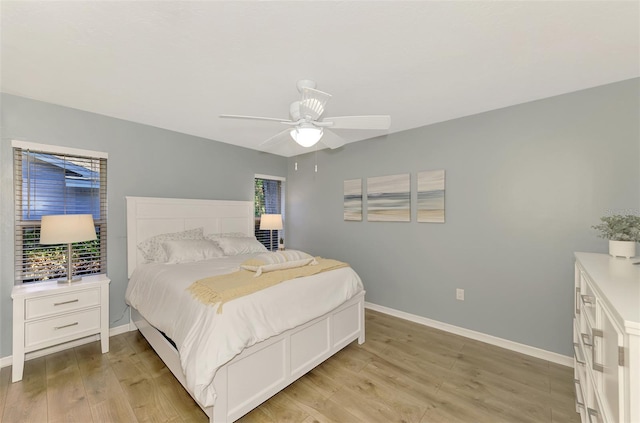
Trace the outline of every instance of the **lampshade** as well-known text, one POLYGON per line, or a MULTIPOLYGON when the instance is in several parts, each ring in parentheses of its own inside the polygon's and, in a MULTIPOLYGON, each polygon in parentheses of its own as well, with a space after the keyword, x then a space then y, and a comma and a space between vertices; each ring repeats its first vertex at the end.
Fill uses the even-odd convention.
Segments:
POLYGON ((292 129, 290 132, 291 137, 300 145, 304 147, 310 147, 316 144, 321 138, 323 134, 323 129, 311 125, 305 127, 303 123, 302 126, 292 129))
POLYGON ((262 214, 260 222, 260 230, 279 230, 283 229, 282 214, 262 214))
POLYGON ((91 214, 68 214, 64 215, 51 215, 43 216, 41 221, 40 240, 40 244, 69 244, 73 243, 93 240, 97 239, 94 222, 91 214))

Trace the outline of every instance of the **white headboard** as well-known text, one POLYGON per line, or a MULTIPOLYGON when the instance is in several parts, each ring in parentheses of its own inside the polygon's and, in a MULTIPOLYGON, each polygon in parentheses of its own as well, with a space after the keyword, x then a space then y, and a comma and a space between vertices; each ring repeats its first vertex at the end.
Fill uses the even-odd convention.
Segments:
POLYGON ((250 201, 232 201, 189 199, 134 197, 126 196, 127 214, 127 240, 128 276, 130 277, 138 264, 143 263, 144 259, 136 245, 153 236, 165 233, 178 232, 203 226, 205 234, 217 233, 240 232, 245 233, 249 236, 254 236, 254 203, 250 201))

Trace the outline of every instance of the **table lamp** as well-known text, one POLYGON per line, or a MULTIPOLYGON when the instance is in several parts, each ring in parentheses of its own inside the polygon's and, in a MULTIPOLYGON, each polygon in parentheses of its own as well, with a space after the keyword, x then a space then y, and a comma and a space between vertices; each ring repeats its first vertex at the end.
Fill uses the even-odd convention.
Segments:
POLYGON ((260 222, 260 230, 270 230, 270 241, 269 250, 273 252, 273 230, 279 230, 283 229, 282 214, 262 214, 260 222))
POLYGON ((81 277, 73 278, 72 265, 72 243, 88 241, 97 239, 93 218, 91 214, 67 214, 63 215, 52 215, 42 216, 41 222, 40 239, 40 244, 46 245, 59 244, 67 244, 67 279, 61 279, 57 283, 69 283, 81 281, 81 277))

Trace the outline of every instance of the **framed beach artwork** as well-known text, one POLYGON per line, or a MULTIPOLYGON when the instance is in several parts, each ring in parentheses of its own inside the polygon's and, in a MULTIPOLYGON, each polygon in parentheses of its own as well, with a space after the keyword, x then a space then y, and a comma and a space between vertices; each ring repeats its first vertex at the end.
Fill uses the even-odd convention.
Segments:
POLYGON ((410 222, 410 207, 411 199, 410 174, 402 174, 398 175, 374 177, 367 178, 367 221, 373 221, 404 222, 410 222))
POLYGON ((417 183, 417 203, 417 222, 445 223, 445 170, 433 170, 429 171, 418 172, 417 183))
POLYGON ((344 180, 344 221, 362 221, 362 179, 344 180))

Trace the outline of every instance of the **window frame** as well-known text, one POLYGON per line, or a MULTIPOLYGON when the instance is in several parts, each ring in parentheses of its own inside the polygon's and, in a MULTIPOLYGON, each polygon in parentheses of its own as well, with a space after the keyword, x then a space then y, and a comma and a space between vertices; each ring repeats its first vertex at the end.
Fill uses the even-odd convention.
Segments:
MULTIPOLYGON (((75 159, 82 161, 95 162, 99 167, 99 177, 98 205, 99 219, 94 219, 98 237, 98 254, 91 252, 99 264, 97 271, 87 270, 80 273, 81 275, 96 274, 107 274, 107 175, 108 153, 46 144, 42 144, 16 140, 12 140, 13 173, 14 203, 14 284, 37 283, 47 280, 27 275, 24 253, 25 241, 24 228, 31 228, 38 232, 41 222, 41 217, 29 219, 24 217, 23 186, 23 173, 22 160, 18 163, 18 157, 22 158, 24 153, 38 153, 48 155, 63 156, 71 162, 75 159)), ((37 247, 49 253, 60 250, 62 246, 41 246, 36 243, 37 247)), ((55 257, 50 265, 60 265, 64 259, 64 266, 66 271, 66 257, 61 260, 55 257)), ((86 245, 84 253, 86 254, 90 246, 86 245)), ((64 248, 62 254, 66 255, 66 248, 64 248)), ((77 251, 82 252, 82 246, 77 251)), ((79 247, 83 243, 78 243, 79 247)))

